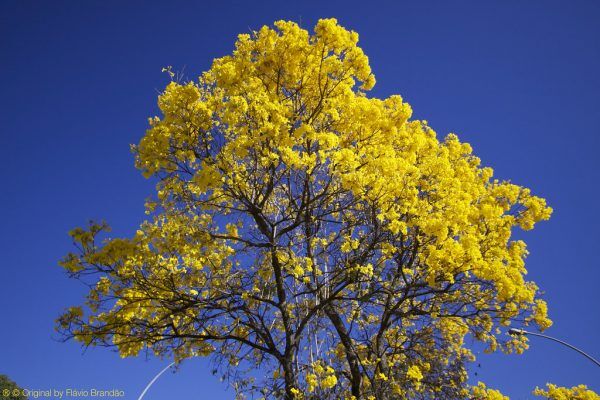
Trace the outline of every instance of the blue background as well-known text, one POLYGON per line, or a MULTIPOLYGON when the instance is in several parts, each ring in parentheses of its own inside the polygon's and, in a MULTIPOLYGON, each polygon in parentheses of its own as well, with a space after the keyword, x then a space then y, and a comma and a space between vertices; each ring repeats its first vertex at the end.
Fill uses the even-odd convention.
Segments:
MULTIPOLYGON (((140 358, 121 360, 117 354, 101 348, 84 351, 76 342, 60 343, 53 332, 53 320, 63 308, 81 302, 83 287, 65 276, 56 261, 73 248, 66 232, 91 218, 108 220, 115 235, 130 235, 143 218, 143 200, 153 193, 153 185, 135 170, 128 145, 139 141, 147 125, 146 118, 156 114, 156 95, 168 81, 161 68, 170 65, 194 78, 209 67, 212 59, 230 53, 237 33, 248 32, 279 19, 292 19, 311 29, 318 18, 336 16, 341 24, 358 32, 378 82, 371 95, 382 96, 399 93, 414 107, 415 117, 427 119, 440 136, 453 131, 472 145, 485 164, 493 167, 498 176, 532 188, 536 194, 546 197, 555 210, 554 217, 523 236, 530 246, 529 277, 544 289, 555 324, 548 332, 599 356, 599 203, 600 45, 600 2, 585 1, 409 2, 251 2, 27 1, 6 0, 0 1, 0 145, 2 169, 0 240, 0 373, 6 373, 25 388, 114 388, 124 390, 128 399, 136 399, 146 384, 168 361, 140 358)), ((600 392, 600 370, 578 354, 549 341, 532 338, 530 350, 524 356, 482 355, 472 369, 473 376, 517 399, 531 398, 531 389, 548 381, 570 386, 584 382, 600 392)), ((229 399, 233 397, 210 373, 209 363, 202 359, 186 362, 176 374, 166 373, 149 392, 145 399, 229 399)))

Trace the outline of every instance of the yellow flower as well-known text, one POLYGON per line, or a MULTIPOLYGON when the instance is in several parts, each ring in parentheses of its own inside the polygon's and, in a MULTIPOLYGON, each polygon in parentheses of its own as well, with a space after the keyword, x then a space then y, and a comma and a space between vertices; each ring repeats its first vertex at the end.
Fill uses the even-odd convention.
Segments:
POLYGON ((406 375, 409 379, 415 382, 420 382, 423 378, 422 372, 418 366, 413 365, 408 368, 406 375))

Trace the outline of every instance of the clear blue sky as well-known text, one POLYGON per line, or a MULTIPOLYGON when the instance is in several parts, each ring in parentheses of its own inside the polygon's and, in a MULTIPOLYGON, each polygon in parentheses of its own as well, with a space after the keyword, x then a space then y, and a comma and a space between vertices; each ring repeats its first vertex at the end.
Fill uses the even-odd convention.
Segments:
MULTIPOLYGON (((118 355, 102 348, 83 351, 77 343, 57 343, 53 333, 53 320, 64 307, 80 302, 84 288, 66 277, 56 261, 72 248, 66 231, 93 218, 109 221, 115 235, 130 235, 143 218, 143 200, 153 193, 153 186, 134 169, 129 144, 138 142, 146 127, 146 118, 156 113, 156 94, 168 81, 161 68, 170 65, 193 78, 209 67, 212 59, 231 52, 236 35, 280 19, 292 19, 311 29, 319 17, 337 17, 342 24, 360 33, 362 46, 369 56, 378 82, 372 94, 379 97, 399 93, 412 105, 417 118, 427 119, 440 136, 452 131, 473 145, 476 153, 502 177, 533 188, 536 194, 546 197, 555 210, 553 218, 524 236, 532 253, 528 260, 529 276, 544 289, 555 325, 548 331, 600 357, 600 260, 599 154, 600 93, 600 2, 586 1, 358 2, 236 2, 46 1, 4 0, 0 1, 0 149, 2 153, 0 301, 0 369, 26 388, 115 388, 125 390, 127 399, 136 399, 148 380, 168 362, 151 359, 121 360, 118 355)), ((549 381, 564 385, 585 383, 600 392, 600 370, 584 358, 553 343, 534 339, 525 356, 481 356, 476 376, 517 399, 531 399, 530 390, 549 381)), ((232 399, 201 359, 184 364, 178 373, 164 375, 145 399, 232 399)))

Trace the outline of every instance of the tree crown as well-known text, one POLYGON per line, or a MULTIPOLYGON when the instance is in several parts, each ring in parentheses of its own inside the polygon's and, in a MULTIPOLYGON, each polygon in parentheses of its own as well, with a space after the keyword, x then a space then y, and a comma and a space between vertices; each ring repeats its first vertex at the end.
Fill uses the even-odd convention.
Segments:
POLYGON ((144 348, 179 360, 211 354, 239 393, 261 393, 263 397, 375 399, 408 398, 468 398, 488 390, 483 386, 468 388, 465 364, 475 358, 464 342, 467 335, 487 344, 489 351, 522 352, 526 347, 525 337, 510 338, 502 333, 501 327, 533 324, 542 329, 550 326, 545 302, 539 298, 537 285, 525 279, 526 243, 512 238, 514 228, 529 230, 552 213, 546 202, 523 187, 493 178, 493 170, 482 165, 469 146, 452 133, 441 141, 425 121, 411 119, 411 108, 398 94, 382 100, 366 95, 375 82, 368 59, 358 44, 358 35, 340 26, 335 19, 319 20, 312 34, 292 22, 279 21, 254 33, 239 35, 233 54, 214 60, 212 67, 195 82, 170 82, 157 101, 163 116, 150 118, 150 126, 138 146, 133 147, 138 169, 157 180, 157 197, 146 204, 149 218, 130 239, 97 239, 108 226, 96 223, 70 232, 80 252, 70 254, 61 262, 69 273, 91 285, 85 307, 71 307, 58 321, 60 331, 89 345, 117 346, 122 356, 134 356, 144 348), (252 373, 257 367, 270 372, 264 380, 252 373))

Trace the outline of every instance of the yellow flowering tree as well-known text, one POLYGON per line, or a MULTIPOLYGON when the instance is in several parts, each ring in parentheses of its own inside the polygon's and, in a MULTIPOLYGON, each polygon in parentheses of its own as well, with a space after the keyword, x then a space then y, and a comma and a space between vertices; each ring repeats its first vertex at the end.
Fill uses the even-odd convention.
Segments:
POLYGON ((579 385, 571 388, 559 387, 552 384, 547 384, 547 390, 536 388, 534 392, 535 395, 551 400, 600 400, 600 395, 590 390, 584 385, 579 385))
POLYGON ((232 54, 215 60, 210 69, 193 82, 170 82, 157 101, 162 115, 150 119, 146 133, 134 150, 137 168, 157 182, 157 195, 147 203, 148 219, 131 238, 107 238, 108 226, 94 223, 70 232, 78 249, 60 262, 70 275, 87 283, 91 287, 84 305, 68 309, 57 321, 59 331, 88 345, 116 346, 124 358, 146 350, 181 361, 190 357, 211 355, 240 397, 253 392, 266 398, 342 399, 469 398, 485 393, 504 398, 484 385, 468 388, 466 365, 475 358, 464 342, 467 335, 487 345, 490 351, 522 352, 526 347, 525 337, 508 338, 501 327, 535 325, 541 330, 551 325, 535 284, 525 279, 526 243, 512 239, 513 229, 529 230, 552 214, 549 206, 527 188, 493 178, 492 169, 482 166, 470 147, 451 134, 440 140, 425 121, 411 119, 411 108, 398 94, 382 100, 366 95, 376 82, 355 33, 340 26, 335 19, 319 20, 312 34, 292 22, 280 21, 255 33, 239 35, 232 54), (267 371, 264 379, 257 378, 256 370, 267 371))

